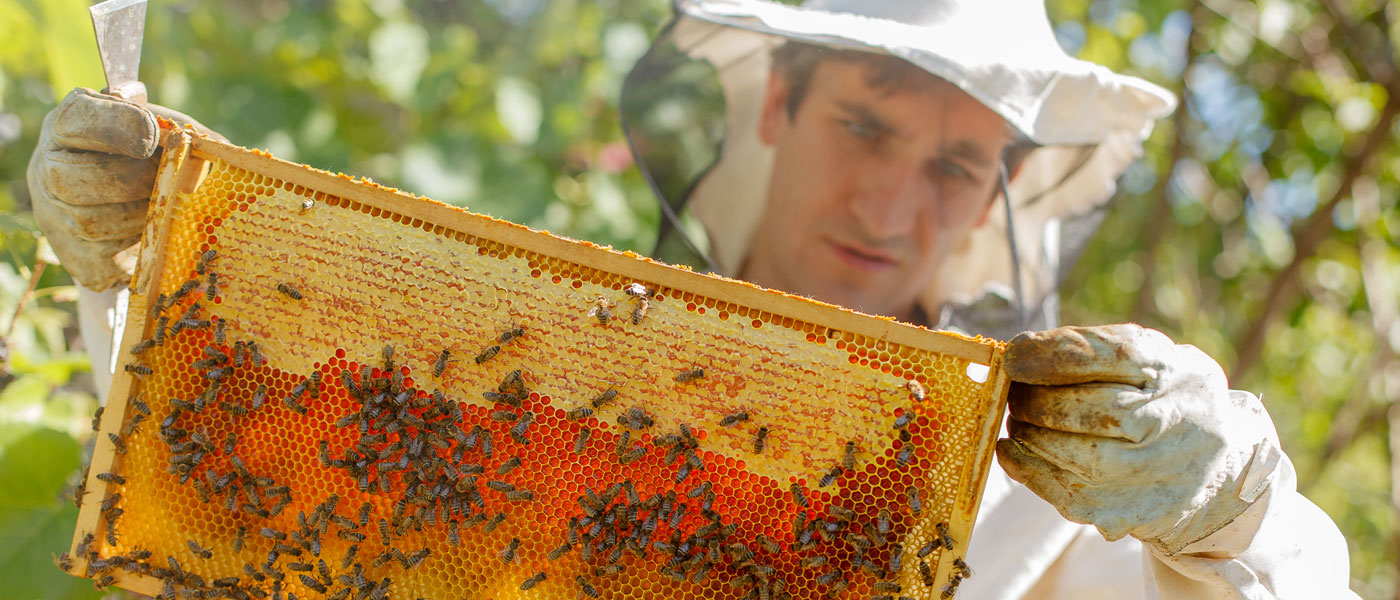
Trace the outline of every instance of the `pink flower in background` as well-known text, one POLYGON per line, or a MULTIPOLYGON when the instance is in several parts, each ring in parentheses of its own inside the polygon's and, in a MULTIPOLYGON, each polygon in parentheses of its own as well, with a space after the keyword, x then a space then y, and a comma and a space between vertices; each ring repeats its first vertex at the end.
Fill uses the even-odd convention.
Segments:
POLYGON ((633 162, 630 150, 624 142, 614 142, 602 146, 595 155, 594 162, 601 169, 609 173, 617 173, 631 166, 633 162))

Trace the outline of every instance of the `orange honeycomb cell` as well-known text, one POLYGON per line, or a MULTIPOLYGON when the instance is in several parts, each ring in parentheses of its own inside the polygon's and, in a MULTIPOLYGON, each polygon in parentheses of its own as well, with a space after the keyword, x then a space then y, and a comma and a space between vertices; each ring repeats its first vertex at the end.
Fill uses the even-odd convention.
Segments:
POLYGON ((261 598, 279 590, 303 598, 574 598, 751 598, 870 597, 882 581, 912 598, 937 598, 955 578, 952 563, 965 549, 941 541, 967 539, 1004 403, 999 344, 914 329, 577 243, 396 193, 368 181, 330 175, 201 138, 188 146, 167 146, 151 215, 159 227, 137 270, 125 341, 161 340, 139 356, 123 352, 102 429, 124 439, 124 454, 100 438, 75 536, 75 574, 114 577, 119 586, 158 596, 164 587, 201 593, 236 587, 261 598), (191 191, 178 189, 179 173, 207 165, 207 174, 191 191), (973 359, 992 366, 983 384, 963 375, 973 359), (612 307, 609 320, 587 313, 600 296, 612 307), (905 387, 914 378, 927 390, 921 403, 905 387), (626 293, 635 281, 655 294, 647 299, 626 293), (748 420, 721 425, 721 417, 742 411, 748 420), (634 321, 632 308, 645 300, 650 310, 634 321), (129 375, 126 365, 150 367, 149 375, 129 375))

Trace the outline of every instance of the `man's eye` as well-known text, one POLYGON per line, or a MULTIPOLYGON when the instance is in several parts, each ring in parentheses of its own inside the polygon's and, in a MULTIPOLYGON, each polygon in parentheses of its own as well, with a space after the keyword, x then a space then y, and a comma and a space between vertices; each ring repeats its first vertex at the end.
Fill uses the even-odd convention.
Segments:
POLYGON ((868 124, 856 121, 845 120, 843 123, 849 132, 863 139, 872 140, 877 138, 879 133, 876 129, 868 124))
POLYGON ((966 179, 971 177, 971 172, 955 162, 947 159, 937 160, 935 164, 938 174, 943 175, 966 179))

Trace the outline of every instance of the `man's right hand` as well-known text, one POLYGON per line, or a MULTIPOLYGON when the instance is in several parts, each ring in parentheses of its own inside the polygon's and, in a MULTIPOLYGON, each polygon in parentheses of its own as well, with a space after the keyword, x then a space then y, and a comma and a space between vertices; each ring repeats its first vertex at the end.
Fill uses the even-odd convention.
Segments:
POLYGON ((137 104, 85 88, 75 88, 45 117, 38 144, 29 164, 27 178, 36 221, 62 263, 77 282, 87 288, 100 291, 129 282, 136 260, 136 246, 141 234, 159 160, 159 129, 156 116, 194 126, 204 133, 219 137, 184 114, 156 105, 137 104))

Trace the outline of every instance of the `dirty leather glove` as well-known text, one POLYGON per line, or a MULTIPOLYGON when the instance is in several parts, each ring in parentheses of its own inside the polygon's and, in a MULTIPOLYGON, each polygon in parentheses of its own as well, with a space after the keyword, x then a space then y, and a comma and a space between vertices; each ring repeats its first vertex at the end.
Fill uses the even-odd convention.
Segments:
POLYGON ((1067 327, 1018 335, 1007 346, 1004 364, 1010 380, 1008 438, 998 441, 997 458, 1007 474, 1056 507, 1067 520, 1095 526, 1110 541, 1130 534, 1168 557, 1233 521, 1266 489, 1281 455, 1272 422, 1254 395, 1228 390, 1225 374, 1214 360, 1193 346, 1176 344, 1162 333, 1130 324, 1092 327, 1067 327))
POLYGON ((27 178, 36 222, 51 244, 60 261, 79 284, 98 292, 127 282, 131 275, 159 160, 157 115, 195 128, 219 138, 187 116, 157 105, 143 105, 100 94, 88 88, 75 88, 45 117, 39 140, 28 167, 27 178))

